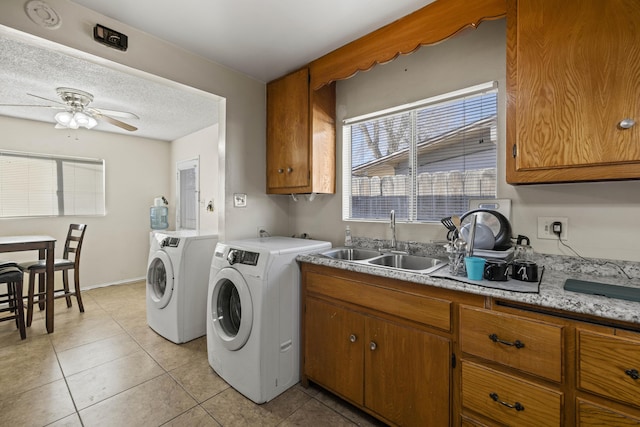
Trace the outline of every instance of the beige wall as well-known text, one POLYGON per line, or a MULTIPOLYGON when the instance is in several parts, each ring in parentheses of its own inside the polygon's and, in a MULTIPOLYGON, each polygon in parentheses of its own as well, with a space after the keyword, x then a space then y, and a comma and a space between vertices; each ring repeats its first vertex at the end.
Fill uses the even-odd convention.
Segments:
MULTIPOLYGON (((483 22, 479 28, 437 45, 422 48, 412 55, 402 57, 337 84, 337 118, 339 124, 344 119, 396 105, 421 99, 474 84, 495 80, 499 81, 499 120, 498 197, 512 199, 512 222, 514 233, 528 235, 536 251, 543 253, 573 255, 571 251, 559 245, 558 241, 537 239, 537 216, 561 216, 569 218, 568 244, 585 257, 640 261, 640 250, 636 241, 640 233, 640 185, 639 181, 520 186, 516 187, 506 184, 504 167, 505 161, 505 21, 483 22)), ((342 245, 345 225, 341 218, 341 172, 342 130, 340 124, 337 129, 338 168, 337 195, 318 197, 314 202, 291 202, 291 231, 297 233, 307 232, 314 237, 331 240, 336 245, 342 245)), ((397 228, 398 240, 426 242, 445 239, 445 228, 438 224, 400 224, 397 228)), ((350 224, 353 235, 391 239, 388 224, 355 222, 350 224)))
MULTIPOLYGON (((0 127, 2 131, 1 148, 18 151, 105 159, 106 216, 78 217, 72 216, 36 218, 0 219, 0 235, 44 234, 58 238, 56 256, 61 257, 69 223, 75 222, 88 224, 82 252, 81 281, 83 287, 130 281, 145 276, 147 259, 149 251, 149 209, 155 196, 168 193, 170 181, 164 169, 147 167, 148 160, 165 165, 169 164, 171 154, 170 143, 156 140, 84 130, 73 131, 57 130, 50 124, 0 116, 0 127)), ((17 253, 13 254, 3 254, 2 259, 6 258, 26 261, 37 257, 37 253, 17 253)))

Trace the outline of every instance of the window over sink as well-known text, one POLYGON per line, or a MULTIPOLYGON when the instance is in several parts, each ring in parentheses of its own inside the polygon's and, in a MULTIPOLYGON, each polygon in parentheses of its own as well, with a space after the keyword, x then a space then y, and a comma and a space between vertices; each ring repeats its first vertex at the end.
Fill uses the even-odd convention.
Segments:
POLYGON ((345 120, 343 126, 343 220, 357 220, 366 221, 387 220, 391 210, 395 210, 396 220, 406 222, 434 222, 454 213, 461 214, 468 210, 469 199, 496 199, 497 183, 497 82, 489 82, 434 97, 345 120))

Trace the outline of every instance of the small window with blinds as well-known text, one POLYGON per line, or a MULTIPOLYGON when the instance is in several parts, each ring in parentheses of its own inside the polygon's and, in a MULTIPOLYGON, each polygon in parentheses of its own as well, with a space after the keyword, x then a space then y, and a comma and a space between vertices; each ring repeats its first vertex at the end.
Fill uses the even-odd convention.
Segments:
POLYGON ((432 222, 453 214, 462 214, 468 210, 470 199, 496 198, 497 136, 497 82, 491 82, 428 99, 345 120, 343 126, 343 219, 368 221, 387 220, 391 210, 395 210, 396 220, 406 222, 432 222))
POLYGON ((104 160, 68 157, 40 154, 16 152, 0 150, 0 218, 56 216, 82 216, 105 215, 105 169, 104 160))

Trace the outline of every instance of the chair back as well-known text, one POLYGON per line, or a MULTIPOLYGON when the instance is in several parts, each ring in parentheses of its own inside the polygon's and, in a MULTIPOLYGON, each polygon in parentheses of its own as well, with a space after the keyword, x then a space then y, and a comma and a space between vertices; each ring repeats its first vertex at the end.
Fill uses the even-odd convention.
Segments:
POLYGON ((70 254, 73 254, 74 268, 78 269, 79 265, 81 249, 83 241, 87 226, 86 224, 70 224, 66 240, 64 249, 63 258, 71 260, 70 254))

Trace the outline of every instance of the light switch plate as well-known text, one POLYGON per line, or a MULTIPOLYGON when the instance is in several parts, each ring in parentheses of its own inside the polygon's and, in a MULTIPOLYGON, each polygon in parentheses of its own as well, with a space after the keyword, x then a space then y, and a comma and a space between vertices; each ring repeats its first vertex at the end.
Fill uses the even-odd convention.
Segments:
POLYGON ((233 197, 234 203, 234 207, 246 207, 247 201, 247 195, 243 193, 234 193, 233 197))

